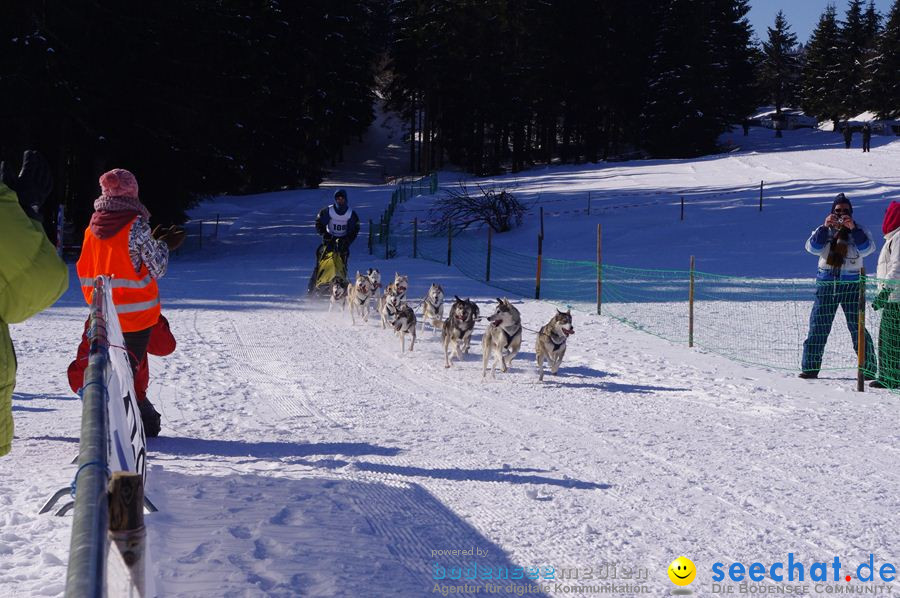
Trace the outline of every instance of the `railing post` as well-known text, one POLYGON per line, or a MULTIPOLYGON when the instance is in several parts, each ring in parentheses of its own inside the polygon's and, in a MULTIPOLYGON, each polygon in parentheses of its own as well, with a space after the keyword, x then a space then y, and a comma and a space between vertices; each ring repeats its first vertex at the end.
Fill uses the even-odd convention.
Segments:
POLYGON ((690 259, 689 290, 689 340, 688 338, 689 347, 693 347, 694 329, 694 307, 695 273, 695 257, 692 255, 690 259))
POLYGON ((602 295, 602 228, 600 223, 598 223, 597 228, 597 314, 601 315, 602 295))
POLYGON ((536 300, 540 299, 541 280, 542 266, 542 248, 543 236, 539 234, 538 238, 538 242, 536 280, 535 298, 536 300))
POLYGON ((857 350, 858 355, 857 382, 857 392, 864 392, 865 386, 865 375, 864 370, 866 357, 865 318, 865 287, 866 283, 865 268, 860 268, 859 280, 858 311, 857 322, 858 327, 857 338, 858 345, 857 350))
POLYGON ((760 181, 760 188, 759 207, 759 211, 761 212, 763 208, 763 185, 764 181, 760 181))
POLYGON ((448 221, 448 237, 447 260, 447 265, 450 266, 452 262, 451 263, 452 251, 452 222, 448 221))
POLYGON ((146 548, 146 529, 144 525, 143 510, 144 496, 142 475, 131 472, 114 472, 109 485, 109 537, 121 554, 125 564, 129 569, 133 585, 141 597, 146 594, 145 582, 146 548))
POLYGON ((487 255, 485 282, 490 282, 491 267, 492 245, 492 229, 489 225, 488 228, 487 255))

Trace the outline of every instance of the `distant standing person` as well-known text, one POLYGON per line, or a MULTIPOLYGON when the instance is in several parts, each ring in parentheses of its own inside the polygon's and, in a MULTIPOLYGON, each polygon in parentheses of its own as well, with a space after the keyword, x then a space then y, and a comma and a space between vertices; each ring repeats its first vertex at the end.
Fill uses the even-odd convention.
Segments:
MULTIPOLYGON (((798 377, 808 379, 817 378, 826 344, 838 306, 843 310, 852 339, 854 350, 858 351, 858 317, 859 279, 864 257, 873 253, 875 249, 875 243, 870 233, 853 220, 851 202, 843 193, 839 193, 833 202, 831 210, 823 223, 813 231, 806 243, 806 251, 819 256, 815 298, 809 322, 809 333, 803 345, 802 370, 798 377)), ((865 371, 876 372, 876 361, 873 343, 869 334, 865 331, 865 371)))
POLYGON ((845 148, 850 148, 852 139, 852 132, 849 123, 845 123, 843 130, 843 135, 845 143, 845 148))
POLYGON ((882 228, 885 241, 878 258, 877 275, 881 285, 881 291, 872 304, 874 310, 884 309, 880 323, 878 345, 878 376, 869 386, 877 388, 900 388, 900 234, 900 203, 893 201, 887 209, 882 228))
POLYGON ((862 138, 863 152, 870 152, 871 128, 869 123, 865 123, 862 128, 862 138))

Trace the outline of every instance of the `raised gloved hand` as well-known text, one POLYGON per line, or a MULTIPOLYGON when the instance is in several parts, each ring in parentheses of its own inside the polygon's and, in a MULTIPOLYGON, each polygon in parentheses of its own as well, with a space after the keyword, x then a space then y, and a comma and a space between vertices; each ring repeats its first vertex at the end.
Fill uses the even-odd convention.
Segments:
POLYGON ((185 240, 185 233, 184 229, 176 225, 171 226, 166 228, 159 225, 152 230, 152 236, 156 239, 165 242, 168 247, 169 251, 173 251, 179 248, 185 240))
POLYGON ((43 155, 34 150, 26 150, 23 155, 23 162, 22 167, 18 175, 13 173, 13 168, 4 162, 0 162, 0 179, 8 187, 16 193, 20 204, 28 216, 33 219, 41 220, 39 215, 41 208, 52 190, 53 180, 49 165, 43 155))

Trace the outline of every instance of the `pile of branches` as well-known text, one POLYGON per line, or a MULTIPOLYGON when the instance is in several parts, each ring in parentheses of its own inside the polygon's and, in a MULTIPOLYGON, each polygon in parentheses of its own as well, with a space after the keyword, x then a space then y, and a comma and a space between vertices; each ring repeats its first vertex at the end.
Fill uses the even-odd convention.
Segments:
POLYGON ((470 193, 465 183, 460 181, 458 189, 447 189, 444 196, 436 201, 431 211, 430 219, 437 222, 436 226, 437 230, 446 231, 450 228, 455 232, 463 231, 473 224, 485 223, 498 233, 510 230, 515 226, 521 224, 526 208, 512 193, 506 190, 486 189, 478 185, 478 193, 470 193))

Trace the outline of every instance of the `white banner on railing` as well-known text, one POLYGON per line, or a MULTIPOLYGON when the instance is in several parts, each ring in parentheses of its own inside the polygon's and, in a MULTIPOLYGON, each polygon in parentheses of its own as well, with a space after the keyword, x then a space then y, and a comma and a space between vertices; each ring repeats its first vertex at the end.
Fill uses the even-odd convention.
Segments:
POLYGON ((104 376, 108 397, 109 431, 109 467, 111 471, 129 471, 139 473, 144 477, 146 490, 146 444, 142 422, 138 409, 132 373, 123 335, 113 301, 111 287, 108 280, 103 286, 104 292, 102 307, 107 326, 107 337, 109 344, 109 360, 104 376))

